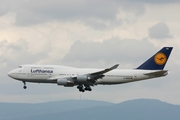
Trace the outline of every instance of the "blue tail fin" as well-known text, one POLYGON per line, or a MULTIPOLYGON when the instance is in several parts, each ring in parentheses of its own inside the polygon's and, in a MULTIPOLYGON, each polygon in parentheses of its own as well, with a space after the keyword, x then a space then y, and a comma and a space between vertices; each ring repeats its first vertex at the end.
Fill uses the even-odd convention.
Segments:
POLYGON ((166 63, 173 48, 174 47, 164 47, 154 55, 141 65, 136 69, 152 70, 163 70, 166 63))

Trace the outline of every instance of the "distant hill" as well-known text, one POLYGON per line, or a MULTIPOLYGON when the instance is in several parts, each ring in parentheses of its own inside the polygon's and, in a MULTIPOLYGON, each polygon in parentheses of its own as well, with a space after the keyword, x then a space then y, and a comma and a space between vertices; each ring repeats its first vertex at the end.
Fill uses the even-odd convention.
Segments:
POLYGON ((34 120, 32 119, 41 120, 79 120, 83 119, 88 120, 120 120, 118 119, 127 120, 179 120, 180 118, 180 105, 174 105, 157 100, 145 99, 137 99, 135 100, 131 100, 116 104, 101 101, 85 100, 70 100, 55 102, 39 103, 35 104, 7 103, 0 103, 0 120, 34 120))
POLYGON ((59 101, 43 103, 32 104, 24 103, 0 103, 0 120, 21 120, 19 119, 26 117, 24 118, 31 116, 47 114, 60 112, 64 112, 72 110, 76 110, 88 108, 100 106, 106 106, 113 105, 113 103, 99 101, 87 100, 67 100, 63 101, 59 101))

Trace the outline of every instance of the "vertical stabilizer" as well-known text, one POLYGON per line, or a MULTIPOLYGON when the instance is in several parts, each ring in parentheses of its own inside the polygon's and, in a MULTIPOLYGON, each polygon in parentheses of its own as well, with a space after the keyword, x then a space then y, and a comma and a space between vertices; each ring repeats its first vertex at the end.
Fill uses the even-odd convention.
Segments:
POLYGON ((163 70, 165 65, 166 65, 166 63, 168 59, 173 48, 174 47, 164 47, 154 55, 141 65, 136 69, 152 70, 163 70))

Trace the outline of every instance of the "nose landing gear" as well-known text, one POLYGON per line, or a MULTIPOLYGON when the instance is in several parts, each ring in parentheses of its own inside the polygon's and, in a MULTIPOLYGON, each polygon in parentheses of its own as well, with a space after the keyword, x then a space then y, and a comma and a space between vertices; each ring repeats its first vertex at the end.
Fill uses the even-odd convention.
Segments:
POLYGON ((27 82, 23 81, 24 86, 23 87, 25 90, 27 88, 26 83, 27 82))

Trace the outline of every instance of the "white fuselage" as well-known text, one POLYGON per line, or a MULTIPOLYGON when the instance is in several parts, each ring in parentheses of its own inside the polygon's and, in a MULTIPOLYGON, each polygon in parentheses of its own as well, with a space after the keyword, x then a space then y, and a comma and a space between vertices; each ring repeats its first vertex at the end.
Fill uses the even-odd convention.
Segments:
MULTIPOLYGON (((79 75, 88 74, 95 72, 97 72, 102 70, 104 69, 98 69, 82 68, 78 68, 62 66, 48 65, 23 65, 9 72, 8 75, 13 78, 24 82, 28 82, 45 83, 57 83, 57 79, 63 78, 68 79, 79 76, 79 75)), ((155 72, 161 70, 143 70, 135 69, 129 70, 119 69, 115 69, 113 70, 108 72, 104 74, 105 76, 101 78, 97 79, 97 80, 95 83, 95 85, 100 84, 109 84, 107 85, 114 84, 119 84, 124 83, 131 82, 148 79, 152 78, 159 77, 167 75, 167 71, 165 74, 157 75, 152 74, 148 75, 146 74, 149 73, 155 72)), ((73 84, 76 85, 77 85, 77 83, 73 84)))

